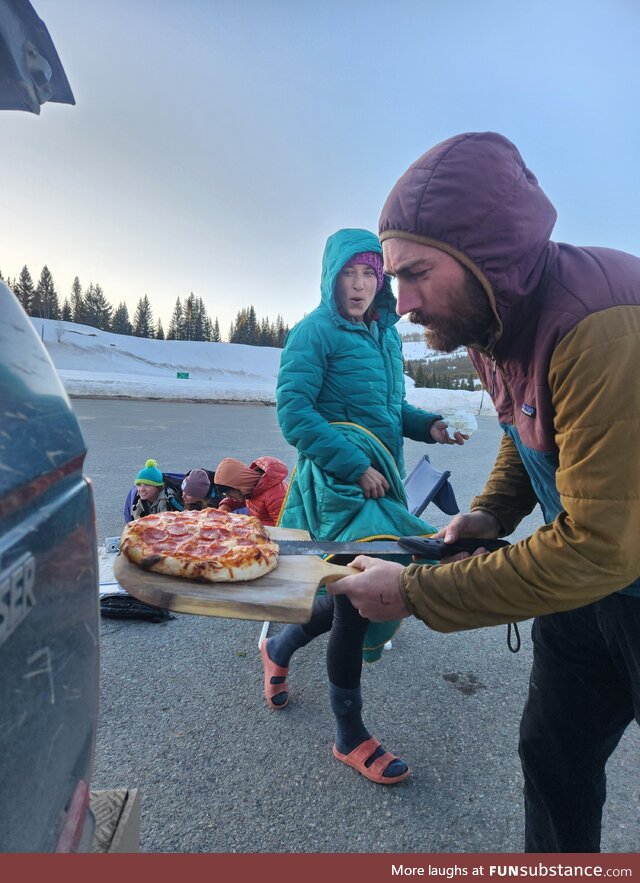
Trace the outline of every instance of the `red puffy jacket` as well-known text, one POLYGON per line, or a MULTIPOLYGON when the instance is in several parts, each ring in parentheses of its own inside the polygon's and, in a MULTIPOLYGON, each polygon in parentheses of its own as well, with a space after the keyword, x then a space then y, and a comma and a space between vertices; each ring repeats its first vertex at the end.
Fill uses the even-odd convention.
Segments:
MULTIPOLYGON (((264 456, 258 458, 250 464, 250 469, 258 469, 264 472, 258 481, 250 495, 246 495, 245 504, 250 514, 260 519, 263 524, 274 526, 277 521, 283 501, 287 493, 288 485, 285 479, 288 473, 288 469, 284 463, 278 459, 270 456, 264 456)), ((221 502, 219 508, 223 511, 229 511, 242 507, 242 503, 226 496, 221 502)))

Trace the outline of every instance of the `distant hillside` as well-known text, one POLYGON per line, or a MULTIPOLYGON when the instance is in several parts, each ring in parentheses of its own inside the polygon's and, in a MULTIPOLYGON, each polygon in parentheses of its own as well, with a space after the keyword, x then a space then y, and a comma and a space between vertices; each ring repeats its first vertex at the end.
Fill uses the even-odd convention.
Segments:
MULTIPOLYGON (((87 326, 51 320, 32 319, 33 325, 43 341, 69 395, 91 397, 109 397, 220 402, 259 402, 274 405, 276 381, 282 351, 276 348, 224 343, 156 340, 106 332, 87 326)), ((406 393, 409 403, 444 415, 462 410, 485 414, 495 413, 489 397, 476 392, 443 388, 417 389, 412 378, 406 377, 406 393)))

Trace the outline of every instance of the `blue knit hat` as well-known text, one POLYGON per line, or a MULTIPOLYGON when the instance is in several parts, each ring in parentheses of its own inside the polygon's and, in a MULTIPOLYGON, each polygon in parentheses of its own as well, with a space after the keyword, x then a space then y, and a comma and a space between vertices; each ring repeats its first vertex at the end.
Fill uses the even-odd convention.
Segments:
POLYGON ((157 467, 157 463, 153 458, 146 461, 145 467, 139 472, 135 481, 136 486, 141 484, 159 487, 163 487, 164 483, 162 472, 157 467))

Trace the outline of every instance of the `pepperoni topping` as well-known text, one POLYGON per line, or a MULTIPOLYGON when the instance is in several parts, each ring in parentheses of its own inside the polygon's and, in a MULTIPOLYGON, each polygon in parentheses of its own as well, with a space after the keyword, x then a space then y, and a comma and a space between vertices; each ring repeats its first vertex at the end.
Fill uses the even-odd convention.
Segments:
POLYGON ((228 551, 228 547, 221 545, 214 545, 208 544, 202 547, 203 557, 210 558, 216 558, 225 555, 228 551))
POLYGON ((150 526, 145 530, 144 535, 145 540, 154 544, 163 542, 168 536, 167 531, 159 527, 150 526))
POLYGON ((171 524, 167 525, 167 531, 172 537, 187 536, 191 535, 193 531, 193 528, 191 528, 187 525, 178 523, 179 524, 171 524))

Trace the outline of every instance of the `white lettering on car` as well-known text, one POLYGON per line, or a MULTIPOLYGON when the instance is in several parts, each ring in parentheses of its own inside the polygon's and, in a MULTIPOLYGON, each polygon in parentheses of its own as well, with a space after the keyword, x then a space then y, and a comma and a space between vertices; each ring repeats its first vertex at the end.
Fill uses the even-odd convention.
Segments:
POLYGON ((4 643, 21 623, 36 603, 34 592, 35 576, 35 559, 31 553, 26 553, 16 562, 0 574, 0 645, 4 643))

